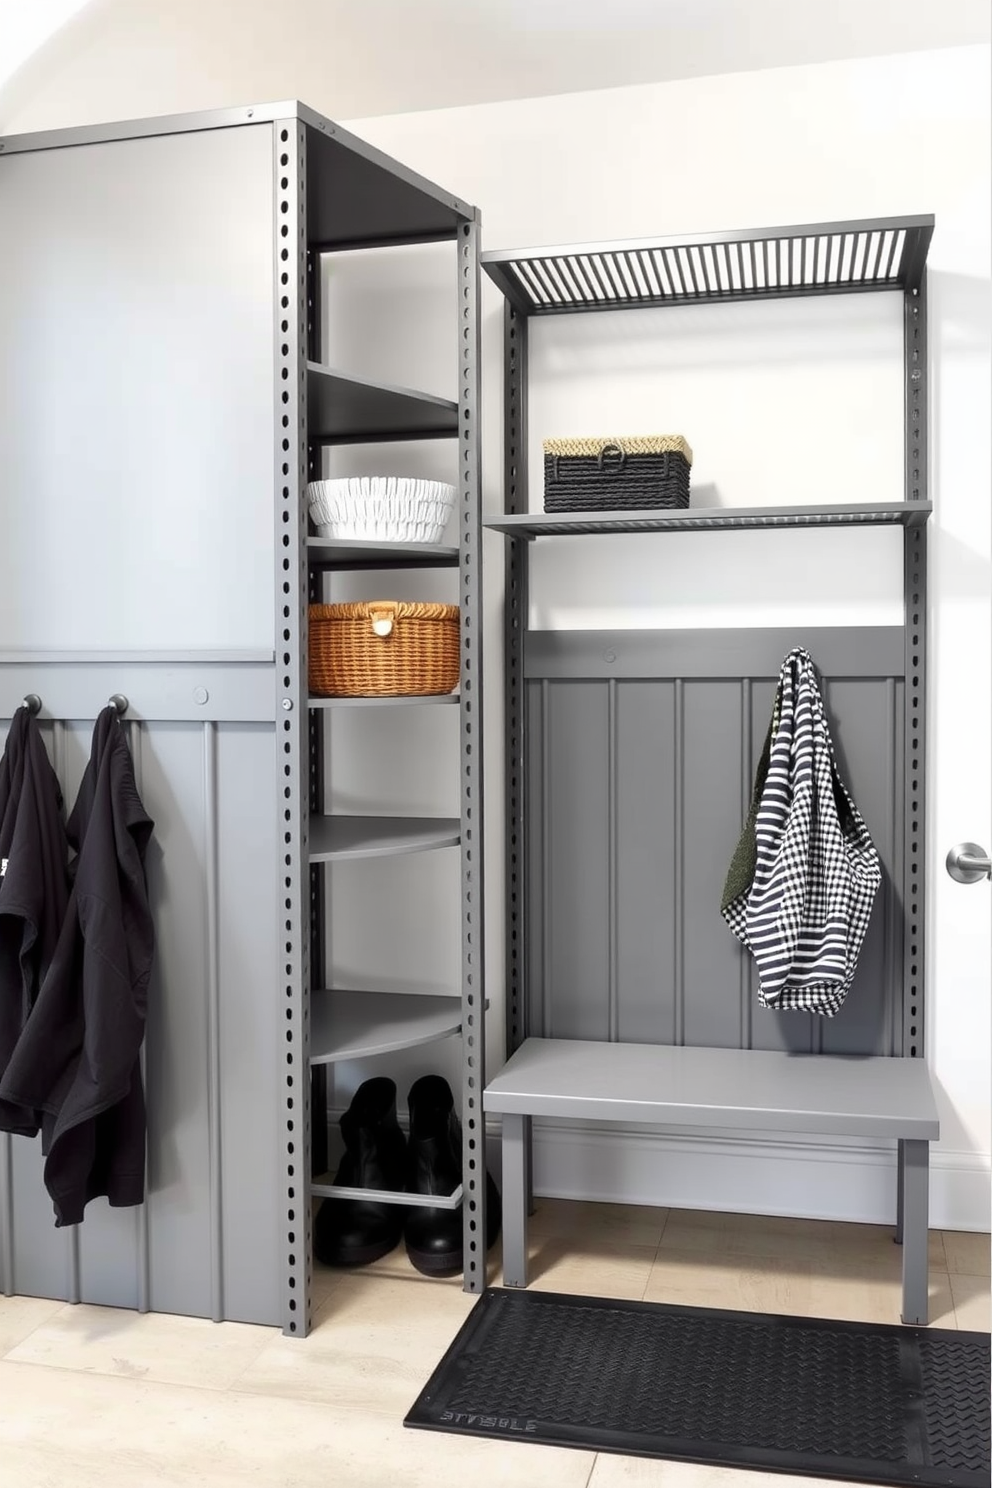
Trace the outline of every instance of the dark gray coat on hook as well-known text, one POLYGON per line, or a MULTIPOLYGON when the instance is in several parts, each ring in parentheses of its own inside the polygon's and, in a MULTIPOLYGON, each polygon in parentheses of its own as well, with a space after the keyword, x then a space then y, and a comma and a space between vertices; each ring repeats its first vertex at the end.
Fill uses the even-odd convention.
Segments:
POLYGON ((139 1060, 155 939, 144 873, 144 856, 153 827, 138 795, 130 752, 115 708, 107 707, 96 721, 90 758, 67 829, 70 844, 78 849, 71 897, 56 952, 32 1014, 0 1086, 0 1096, 42 1110, 45 1180, 60 1225, 79 1223, 88 1200, 104 1194, 115 1207, 142 1203, 144 1193, 145 1107, 139 1060))
MULTIPOLYGON (((55 951, 69 901, 68 850, 61 789, 50 762, 36 718, 23 706, 12 719, 0 768, 0 1077, 4 1072, 20 1038, 55 951)), ((40 1129, 39 1112, 0 1098, 0 1130, 32 1136, 40 1129)))

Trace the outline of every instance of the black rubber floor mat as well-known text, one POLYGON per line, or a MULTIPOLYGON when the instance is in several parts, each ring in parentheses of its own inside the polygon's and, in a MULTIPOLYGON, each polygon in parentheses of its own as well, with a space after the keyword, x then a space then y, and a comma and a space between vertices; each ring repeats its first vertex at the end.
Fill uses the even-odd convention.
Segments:
POLYGON ((482 1295, 404 1422, 426 1429, 627 1454, 879 1483, 947 1488, 990 1488, 990 1340, 987 1334, 755 1314, 491 1288, 482 1295))

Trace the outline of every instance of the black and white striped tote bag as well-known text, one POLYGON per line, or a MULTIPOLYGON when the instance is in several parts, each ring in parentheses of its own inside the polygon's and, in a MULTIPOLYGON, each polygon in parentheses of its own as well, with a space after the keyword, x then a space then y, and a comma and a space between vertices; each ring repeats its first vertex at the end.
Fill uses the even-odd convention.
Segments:
POLYGON ((755 818, 755 872, 750 886, 722 910, 729 926, 754 955, 759 975, 758 999, 762 1006, 834 1016, 843 1003, 852 983, 882 871, 866 825, 839 777, 813 661, 803 648, 795 648, 786 658, 781 669, 768 771, 755 818))

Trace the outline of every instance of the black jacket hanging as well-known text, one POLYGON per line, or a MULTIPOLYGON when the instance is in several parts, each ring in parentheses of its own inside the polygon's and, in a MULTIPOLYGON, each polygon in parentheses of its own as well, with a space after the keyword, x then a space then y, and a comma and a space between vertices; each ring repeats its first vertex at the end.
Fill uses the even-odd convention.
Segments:
MULTIPOLYGON (((2 1077, 23 1031, 55 951, 69 901, 68 852, 62 795, 35 717, 23 706, 12 719, 0 768, 0 1073, 2 1077)), ((40 1130, 39 1112, 0 1098, 0 1130, 31 1136, 40 1130)))
POLYGON ((67 829, 70 844, 78 849, 71 895, 57 949, 27 1025, 0 1084, 0 1096, 44 1111, 45 1184, 54 1203, 58 1226, 80 1222, 87 1201, 104 1194, 115 1207, 143 1202, 145 1117, 139 1053, 144 1031, 154 938, 144 872, 144 855, 153 827, 136 790, 130 752, 114 707, 102 711, 94 729, 91 755, 67 829))

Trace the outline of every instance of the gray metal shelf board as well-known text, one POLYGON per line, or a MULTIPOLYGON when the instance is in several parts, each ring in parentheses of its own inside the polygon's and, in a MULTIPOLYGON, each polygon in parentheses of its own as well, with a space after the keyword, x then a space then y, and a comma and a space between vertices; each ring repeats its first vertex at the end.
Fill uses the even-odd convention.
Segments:
POLYGON ((310 696, 308 703, 309 709, 343 708, 347 709, 376 707, 389 708, 438 704, 457 704, 461 700, 458 692, 440 695, 431 695, 380 697, 320 697, 310 696))
POLYGON ((308 438, 312 443, 325 444, 375 442, 456 437, 458 430, 458 405, 451 400, 350 375, 339 370, 312 362, 307 362, 308 438))
POLYGON ((523 315, 723 302, 887 290, 919 289, 934 224, 933 215, 926 215, 762 228, 747 231, 503 250, 481 254, 482 266, 510 302, 523 315))
POLYGON ((657 511, 647 515, 603 512, 589 513, 528 513, 508 515, 486 521, 483 526, 510 536, 530 539, 548 535, 569 535, 707 530, 739 530, 819 526, 892 524, 910 527, 924 524, 933 510, 930 501, 881 504, 848 504, 822 508, 798 507, 708 508, 657 511))
POLYGON ((457 567, 459 562, 459 548, 451 546, 408 543, 348 540, 310 537, 307 544, 308 560, 311 571, 330 570, 408 568, 457 567))
POLYGON ((326 251, 450 239, 455 237, 462 222, 475 218, 475 210, 470 204, 401 164, 306 106, 297 104, 300 118, 308 125, 307 154, 308 239, 311 246, 326 251))
POLYGON ((430 994, 322 989, 311 993, 311 1064, 325 1064, 386 1054, 444 1039, 459 1032, 462 1025, 461 997, 430 994))
POLYGON ((793 1055, 780 1051, 616 1043, 531 1038, 525 1041, 484 1091, 484 1109, 488 1112, 710 1128, 729 1128, 829 1135, 857 1135, 936 1141, 939 1136, 939 1121, 925 1060, 884 1056, 793 1055))
POLYGON ((382 1190, 355 1188, 333 1184, 332 1176, 329 1172, 309 1184, 310 1197, 348 1199, 363 1202, 376 1202, 401 1205, 405 1207, 428 1207, 454 1211, 461 1206, 464 1186, 460 1183, 450 1196, 409 1193, 405 1191, 382 1190))
POLYGON ((460 840, 460 821, 456 818, 428 818, 414 817, 319 815, 310 818, 310 844, 309 859, 311 863, 363 858, 393 856, 457 846, 460 840))

